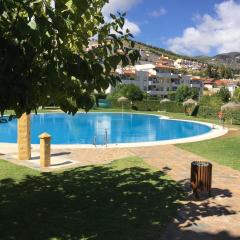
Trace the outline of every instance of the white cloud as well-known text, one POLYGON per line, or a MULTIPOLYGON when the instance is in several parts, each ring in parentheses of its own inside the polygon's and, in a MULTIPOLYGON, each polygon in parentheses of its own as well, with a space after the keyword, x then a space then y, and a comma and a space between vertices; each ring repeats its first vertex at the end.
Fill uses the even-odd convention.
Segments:
POLYGON ((198 16, 199 24, 193 27, 186 28, 183 32, 181 37, 172 38, 167 41, 170 50, 180 53, 192 55, 201 54, 209 54, 213 50, 219 53, 229 52, 236 51, 240 51, 240 4, 233 0, 229 0, 215 5, 215 13, 216 13, 214 17, 207 14, 202 16, 198 16))
MULTIPOLYGON (((110 13, 116 14, 115 13, 118 11, 122 12, 126 12, 141 2, 143 0, 109 0, 109 3, 106 4, 103 9, 103 13, 106 19, 108 20, 110 19, 109 17, 110 13)), ((140 33, 141 31, 139 25, 125 18, 125 22, 124 29, 125 30, 128 28, 133 35, 136 35, 140 33)))
POLYGON ((125 19, 125 24, 123 30, 126 31, 126 29, 129 29, 132 34, 135 35, 139 34, 141 32, 140 28, 136 23, 132 22, 127 19, 125 19))
POLYGON ((166 14, 166 10, 163 8, 159 8, 161 9, 155 10, 149 13, 149 15, 154 17, 158 17, 162 16, 166 14))

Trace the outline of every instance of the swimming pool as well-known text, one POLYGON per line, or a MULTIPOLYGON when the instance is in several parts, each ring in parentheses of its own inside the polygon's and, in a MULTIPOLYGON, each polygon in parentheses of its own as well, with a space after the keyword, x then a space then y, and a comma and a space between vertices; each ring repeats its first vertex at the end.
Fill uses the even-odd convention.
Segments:
MULTIPOLYGON (((31 144, 38 144, 39 140, 38 136, 44 132, 48 132, 52 137, 52 144, 93 144, 100 145, 107 144, 134 143, 145 143, 165 140, 180 139, 192 137, 205 134, 211 131, 211 127, 204 124, 188 121, 172 120, 164 119, 159 116, 143 114, 119 113, 79 113, 74 116, 72 116, 65 114, 58 113, 54 114, 44 114, 32 115, 31 128, 31 144)), ((4 124, 0 124, 0 142, 11 143, 17 143, 17 120, 16 119, 4 124)))

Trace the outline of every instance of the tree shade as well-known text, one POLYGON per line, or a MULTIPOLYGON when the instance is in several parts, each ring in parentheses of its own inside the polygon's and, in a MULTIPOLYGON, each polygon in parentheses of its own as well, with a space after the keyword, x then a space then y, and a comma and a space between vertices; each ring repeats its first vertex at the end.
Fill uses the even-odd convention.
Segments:
POLYGON ((5 0, 0 2, 0 109, 1 115, 7 109, 13 109, 19 117, 24 112, 28 113, 42 105, 46 105, 50 102, 60 106, 62 110, 70 114, 75 114, 80 107, 88 111, 93 105, 93 93, 102 91, 108 88, 109 84, 115 85, 119 78, 113 74, 118 64, 125 66, 129 64, 134 64, 139 57, 139 52, 133 49, 133 43, 129 40, 132 36, 129 30, 123 31, 125 14, 111 15, 111 21, 105 22, 102 12, 102 8, 109 1, 105 0, 61 0, 53 1, 47 0, 43 1, 15 0, 5 0), (93 38, 95 43, 94 48, 89 48, 90 43, 93 38))

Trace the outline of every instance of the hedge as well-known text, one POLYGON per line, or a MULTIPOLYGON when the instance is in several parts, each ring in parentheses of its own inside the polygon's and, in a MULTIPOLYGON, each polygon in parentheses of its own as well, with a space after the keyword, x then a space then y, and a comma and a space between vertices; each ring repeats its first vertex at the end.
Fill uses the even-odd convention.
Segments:
POLYGON ((240 122, 240 111, 238 110, 239 111, 235 110, 227 110, 229 111, 224 111, 223 114, 224 118, 229 121, 233 124, 234 123, 239 124, 240 122))
POLYGON ((179 113, 183 113, 184 111, 184 105, 183 107, 182 103, 170 102, 166 102, 164 103, 160 103, 160 110, 163 111, 170 112, 179 113))
MULTIPOLYGON (((217 119, 218 117, 218 112, 222 111, 221 110, 220 108, 214 108, 207 106, 200 106, 198 111, 198 115, 199 117, 208 118, 212 118, 217 119)), ((225 120, 232 123, 236 123, 239 124, 240 122, 240 111, 233 110, 223 111, 223 116, 225 120)))
MULTIPOLYGON (((121 108, 122 107, 122 103, 120 103, 116 100, 118 99, 109 99, 111 103, 111 107, 114 108, 121 108)), ((123 103, 124 110, 125 109, 131 109, 131 105, 129 101, 127 101, 123 103)))
MULTIPOLYGON (((141 101, 135 101, 132 107, 129 101, 123 103, 124 110, 125 109, 131 109, 131 106, 134 110, 143 111, 162 111, 171 112, 180 113, 184 112, 184 108, 181 103, 171 102, 160 103, 160 101, 158 100, 145 100, 141 101)), ((120 103, 116 100, 118 99, 111 99, 111 106, 114 108, 120 108, 122 107, 122 103, 120 103)))
POLYGON ((207 106, 200 106, 198 110, 198 112, 197 116, 205 118, 217 118, 218 116, 218 112, 220 111, 220 107, 218 110, 218 108, 214 108, 207 106))

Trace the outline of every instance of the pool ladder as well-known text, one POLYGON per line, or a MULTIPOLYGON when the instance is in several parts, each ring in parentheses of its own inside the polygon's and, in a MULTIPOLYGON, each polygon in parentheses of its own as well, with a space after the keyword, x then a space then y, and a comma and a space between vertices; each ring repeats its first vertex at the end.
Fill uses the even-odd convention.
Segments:
MULTIPOLYGON (((108 140, 108 134, 107 129, 105 129, 104 134, 104 144, 107 148, 108 140)), ((97 140, 97 136, 95 135, 93 139, 93 144, 96 148, 97 142, 96 144, 97 140)))

